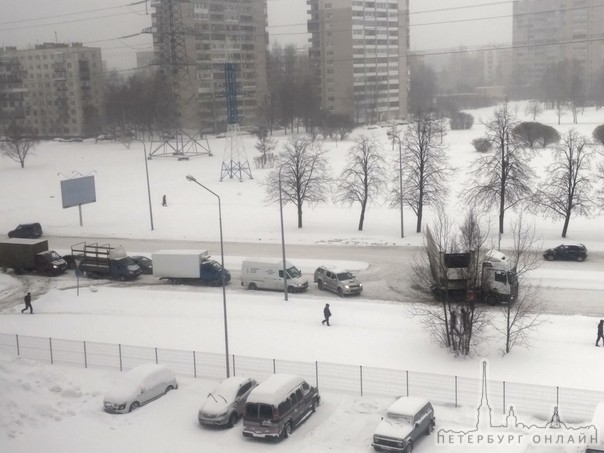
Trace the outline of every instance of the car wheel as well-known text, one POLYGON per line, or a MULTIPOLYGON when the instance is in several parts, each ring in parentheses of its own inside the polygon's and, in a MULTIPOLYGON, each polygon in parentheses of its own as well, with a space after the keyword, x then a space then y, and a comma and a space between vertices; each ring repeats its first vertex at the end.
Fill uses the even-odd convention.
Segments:
POLYGON ((486 300, 487 304, 493 306, 498 304, 498 298, 497 296, 493 294, 489 294, 486 298, 486 300))
POLYGON ((139 402, 135 401, 130 405, 129 410, 129 412, 131 412, 135 410, 140 407, 140 406, 139 402))
POLYGON ((228 423, 228 427, 232 427, 237 424, 238 418, 237 413, 233 413, 230 417, 228 423))
POLYGON ((411 453, 413 450, 413 444, 411 441, 407 446, 405 450, 404 449, 405 453, 411 453))
POLYGON ((583 256, 577 256, 576 261, 581 262, 583 262, 585 259, 585 257, 583 256))
POLYGON ((322 280, 318 280, 317 285, 318 283, 318 288, 319 290, 323 290, 324 288, 324 286, 322 280))
POLYGON ((428 425, 425 432, 425 435, 428 436, 433 432, 434 428, 434 423, 432 420, 428 425))
POLYGON ((254 283, 249 283, 248 288, 251 290, 257 290, 257 285, 254 283))
POLYGON ((166 394, 170 391, 174 390, 174 387, 171 385, 167 386, 167 387, 165 391, 165 395, 166 394))
POLYGON ((552 261, 554 260, 554 256, 552 255, 546 255, 545 258, 547 261, 552 261))
POLYGON ((287 423, 286 423, 281 434, 281 438, 284 439, 288 438, 291 434, 291 423, 289 422, 287 423))
POLYGON ((344 294, 342 289, 338 287, 337 289, 337 293, 339 297, 343 297, 344 295, 344 294))
POLYGON ((318 407, 320 403, 318 399, 314 398, 311 405, 311 411, 314 412, 315 412, 317 407, 318 407))

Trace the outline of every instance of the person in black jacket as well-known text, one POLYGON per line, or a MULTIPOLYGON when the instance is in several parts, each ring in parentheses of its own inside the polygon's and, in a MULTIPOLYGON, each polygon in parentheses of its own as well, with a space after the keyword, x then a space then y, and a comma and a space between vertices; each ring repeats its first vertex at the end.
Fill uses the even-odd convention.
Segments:
POLYGON ((599 343, 600 339, 602 339, 604 345, 604 320, 602 319, 601 319, 598 325, 597 332, 598 330, 598 334, 597 338, 596 343, 595 345, 599 347, 599 343))
POLYGON ((33 314, 33 308, 31 304, 31 294, 29 291, 25 297, 24 296, 25 308, 21 310, 21 313, 23 313, 28 309, 30 310, 30 314, 33 314))
POLYGON ((324 314, 324 318, 325 318, 322 322, 323 325, 327 324, 327 326, 330 326, 329 319, 331 316, 331 312, 329 306, 329 304, 327 303, 324 308, 323 312, 324 314))

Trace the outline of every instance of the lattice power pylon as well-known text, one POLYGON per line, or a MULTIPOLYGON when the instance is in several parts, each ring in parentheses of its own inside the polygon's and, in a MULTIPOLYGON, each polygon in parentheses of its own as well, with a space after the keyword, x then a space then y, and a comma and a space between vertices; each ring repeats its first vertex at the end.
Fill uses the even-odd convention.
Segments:
POLYGON ((149 158, 157 156, 176 157, 187 160, 189 156, 212 155, 207 139, 198 134, 196 128, 192 127, 195 132, 187 132, 186 125, 199 124, 199 119, 196 86, 189 72, 190 63, 186 51, 186 31, 183 22, 182 4, 189 0, 158 0, 153 5, 156 10, 156 26, 154 32, 155 47, 159 49, 157 62, 166 81, 169 95, 165 103, 165 112, 164 116, 167 120, 161 143, 149 153, 149 158))
POLYGON ((225 63, 225 78, 227 117, 227 134, 221 171, 220 182, 228 176, 230 179, 237 178, 242 181, 245 174, 251 179, 253 178, 240 131, 237 98, 236 65, 233 63, 225 63))

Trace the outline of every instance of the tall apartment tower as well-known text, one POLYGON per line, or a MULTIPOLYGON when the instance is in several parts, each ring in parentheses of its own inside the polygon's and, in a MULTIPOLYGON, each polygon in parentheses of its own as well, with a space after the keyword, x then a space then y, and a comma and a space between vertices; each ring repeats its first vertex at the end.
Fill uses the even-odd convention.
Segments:
POLYGON ((15 47, 0 48, 0 121, 5 123, 14 119, 22 121, 35 135, 45 137, 70 137, 89 136, 97 133, 103 113, 103 78, 101 54, 101 48, 84 47, 80 44, 45 43, 30 49, 19 50, 15 47))
POLYGON ((186 114, 195 116, 193 123, 189 120, 185 127, 195 126, 199 130, 216 132, 227 128, 225 64, 234 64, 237 72, 237 101, 240 121, 243 126, 256 124, 260 109, 268 94, 266 69, 268 41, 267 27, 268 23, 266 0, 154 0, 152 6, 155 10, 152 16, 153 22, 155 54, 161 62, 169 61, 176 56, 179 64, 186 65, 188 76, 177 84, 182 92, 176 94, 185 104, 186 114), (173 41, 183 44, 182 49, 166 47, 166 29, 178 35, 173 41), (178 14, 178 20, 174 21, 172 14, 178 14))
POLYGON ((539 87, 548 68, 553 64, 567 60, 580 69, 588 85, 597 78, 604 66, 604 0, 516 0, 514 4, 513 14, 514 72, 515 82, 519 87, 531 90, 539 87))
POLYGON ((358 123, 383 121, 407 117, 408 78, 407 55, 409 44, 409 29, 408 22, 409 0, 306 0, 309 7, 308 31, 311 35, 309 55, 320 87, 321 108, 337 113, 348 115, 358 123))

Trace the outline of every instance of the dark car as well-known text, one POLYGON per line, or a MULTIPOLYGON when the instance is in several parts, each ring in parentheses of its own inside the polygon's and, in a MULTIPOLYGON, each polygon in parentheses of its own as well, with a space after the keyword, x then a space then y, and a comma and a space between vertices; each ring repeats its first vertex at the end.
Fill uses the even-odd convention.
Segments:
POLYGON ((27 224, 20 224, 13 230, 8 233, 9 238, 24 238, 35 239, 41 237, 43 233, 40 223, 31 223, 27 224))
POLYGON ((143 256, 130 256, 131 259, 137 264, 138 264, 141 269, 143 274, 152 274, 153 272, 152 260, 150 258, 143 256))
POLYGON ((551 249, 547 249, 543 254, 544 258, 549 261, 560 260, 570 260, 582 262, 587 258, 587 251, 586 247, 582 244, 563 244, 551 249))

